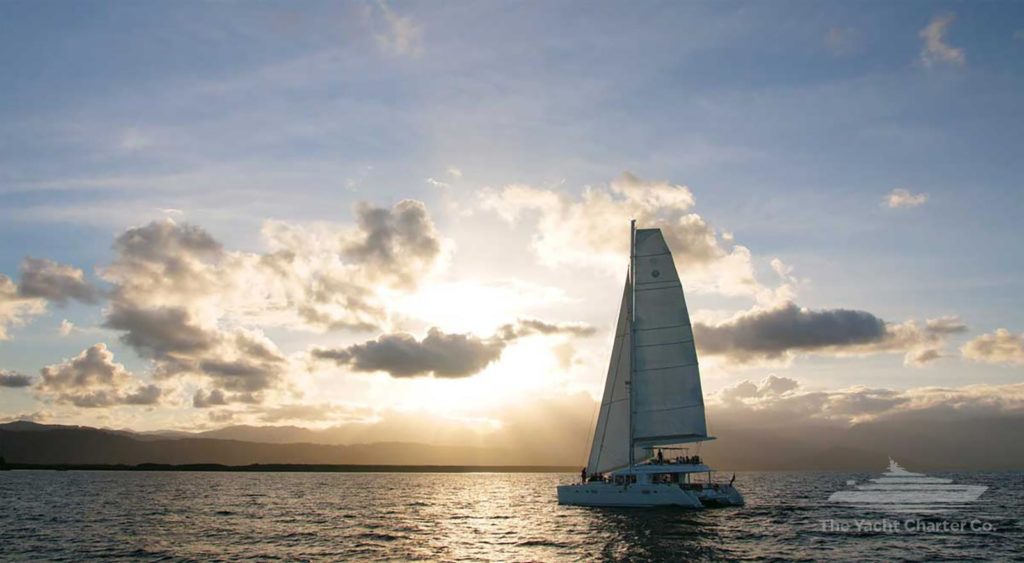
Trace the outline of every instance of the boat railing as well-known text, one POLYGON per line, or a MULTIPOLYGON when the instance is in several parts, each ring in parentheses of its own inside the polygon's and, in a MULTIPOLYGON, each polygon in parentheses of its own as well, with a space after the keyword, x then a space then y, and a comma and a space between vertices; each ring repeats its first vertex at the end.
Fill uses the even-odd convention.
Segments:
POLYGON ((664 458, 660 459, 656 457, 651 458, 647 463, 654 465, 698 465, 702 463, 702 458, 698 455, 694 455, 692 456, 678 456, 671 458, 664 458))

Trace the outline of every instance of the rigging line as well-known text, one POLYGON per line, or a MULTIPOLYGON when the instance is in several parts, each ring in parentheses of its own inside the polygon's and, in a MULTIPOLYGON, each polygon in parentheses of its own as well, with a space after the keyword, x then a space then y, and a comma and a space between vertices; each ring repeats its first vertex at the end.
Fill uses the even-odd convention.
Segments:
POLYGON ((681 287, 681 281, 677 278, 675 279, 651 279, 644 281, 638 280, 637 287, 641 286, 662 285, 666 288, 672 288, 681 287))
POLYGON ((592 435, 589 429, 594 428, 593 433, 596 433, 596 427, 594 427, 594 421, 598 412, 602 409, 602 404, 595 402, 595 405, 592 411, 592 416, 589 424, 588 429, 584 435, 584 441, 581 448, 581 457, 583 461, 583 468, 588 465, 588 458, 586 446, 588 441, 592 441, 592 435))
POLYGON ((684 344, 693 343, 693 339, 688 339, 690 340, 675 341, 660 343, 636 345, 635 348, 642 348, 659 346, 663 346, 684 344))
MULTIPOLYGON (((676 283, 669 285, 665 285, 657 287, 646 287, 648 288, 639 287, 636 291, 639 293, 654 291, 659 291, 680 289, 682 285, 676 283)), ((636 284, 639 286, 647 285, 642 283, 636 284)))
MULTIPOLYGON (((706 408, 705 409, 705 427, 707 435, 712 435, 711 429, 712 425, 710 419, 711 418, 706 408)), ((704 406, 703 392, 701 395, 701 406, 704 406)), ((699 452, 699 443, 698 444, 698 454, 699 452)))
MULTIPOLYGON (((659 284, 676 286, 681 285, 681 281, 677 276, 676 278, 656 279, 650 279, 638 280, 638 286, 649 285, 654 285, 659 284)), ((658 276, 652 276, 652 278, 656 278, 658 276)))

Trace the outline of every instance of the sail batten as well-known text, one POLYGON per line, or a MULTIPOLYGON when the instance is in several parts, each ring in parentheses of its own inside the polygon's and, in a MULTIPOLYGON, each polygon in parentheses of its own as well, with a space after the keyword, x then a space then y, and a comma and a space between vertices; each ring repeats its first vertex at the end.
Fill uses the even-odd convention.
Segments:
MULTIPOLYGON (((682 364, 669 366, 659 367, 655 367, 635 370, 638 372, 652 372, 664 370, 671 370, 679 368, 697 366, 697 363, 690 363, 686 364, 682 364)), ((669 375, 675 375, 674 373, 669 375)))
POLYGON ((673 407, 669 407, 660 409, 650 409, 642 412, 647 412, 651 413, 656 412, 661 412, 679 410, 683 410, 692 408, 703 407, 703 404, 695 404, 691 405, 686 405, 673 407))

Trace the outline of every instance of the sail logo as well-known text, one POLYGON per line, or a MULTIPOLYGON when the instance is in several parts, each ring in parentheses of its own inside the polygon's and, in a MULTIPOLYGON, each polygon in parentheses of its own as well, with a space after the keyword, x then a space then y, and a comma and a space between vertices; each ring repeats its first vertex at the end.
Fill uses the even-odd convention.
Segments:
POLYGON ((888 470, 880 478, 870 479, 867 483, 859 484, 851 480, 846 483, 853 488, 834 492, 829 496, 829 502, 878 511, 902 513, 935 514, 953 511, 975 501, 987 490, 987 486, 956 484, 950 479, 930 477, 921 473, 910 472, 890 458, 888 470))

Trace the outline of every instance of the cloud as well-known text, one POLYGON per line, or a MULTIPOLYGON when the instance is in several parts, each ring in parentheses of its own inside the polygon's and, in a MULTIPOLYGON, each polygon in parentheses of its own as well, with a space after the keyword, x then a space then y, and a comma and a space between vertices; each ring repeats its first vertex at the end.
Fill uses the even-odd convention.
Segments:
POLYGON ((155 385, 144 385, 124 397, 121 403, 131 405, 152 405, 158 403, 163 391, 155 385))
POLYGON ((2 420, 6 422, 29 421, 34 422, 43 423, 53 419, 53 413, 49 411, 35 411, 33 412, 25 412, 6 417, 2 420))
POLYGON ((928 195, 924 193, 915 194, 906 189, 900 188, 896 188, 884 197, 883 203, 890 208, 913 208, 924 204, 928 199, 928 195))
POLYGON ((154 385, 142 385, 123 365, 115 362, 113 355, 102 342, 85 350, 77 356, 61 363, 44 367, 40 372, 42 378, 36 388, 42 395, 59 403, 72 404, 79 407, 90 408, 107 407, 117 405, 152 405, 158 402, 162 394, 160 388, 154 385))
MULTIPOLYGON (((289 366, 287 359, 258 326, 311 330, 369 330, 389 323, 388 301, 414 289, 440 265, 446 243, 440 238, 424 204, 406 199, 389 208, 358 204, 355 227, 323 223, 303 227, 279 221, 266 221, 262 233, 269 249, 267 253, 230 251, 203 228, 166 219, 124 231, 114 242, 117 258, 100 273, 113 287, 104 326, 121 332, 120 340, 144 358, 155 361, 154 376, 161 379, 182 376, 204 378, 211 387, 236 394, 227 396, 229 403, 258 398, 260 392, 279 387, 289 366)), ((210 400, 204 396, 193 403, 210 400)))
POLYGON ((356 212, 359 229, 353 240, 345 244, 342 253, 344 257, 362 265, 375 281, 388 281, 402 287, 416 287, 417 277, 432 266, 441 253, 441 242, 424 204, 414 200, 403 200, 390 209, 375 207, 365 203, 357 205, 356 212))
POLYGON ((259 409, 258 419, 263 422, 271 423, 290 422, 314 422, 321 421, 344 422, 348 421, 361 422, 370 414, 370 410, 365 408, 354 408, 340 405, 324 404, 286 404, 279 406, 259 409))
POLYGON ((564 341, 554 346, 552 350, 558 362, 559 367, 564 371, 569 371, 573 366, 581 363, 581 359, 578 355, 576 346, 571 341, 564 341))
POLYGON ((64 318, 58 328, 58 333, 62 336, 68 336, 72 334, 76 328, 74 324, 70 321, 64 318))
POLYGON ((118 303, 107 316, 106 327, 125 332, 120 339, 142 357, 157 361, 156 377, 165 378, 182 375, 204 375, 225 388, 233 391, 254 392, 271 388, 281 379, 286 367, 286 360, 275 344, 258 331, 238 328, 229 330, 201 326, 188 310, 181 308, 136 309, 118 303))
POLYGON ((778 300, 777 292, 787 293, 787 284, 774 291, 759 284, 755 276, 750 252, 745 246, 731 245, 731 238, 719 234, 699 215, 691 211, 696 201, 688 187, 661 181, 645 181, 627 172, 612 182, 607 188, 588 187, 578 199, 552 190, 514 184, 499 190, 485 192, 480 203, 483 208, 494 212, 506 221, 514 223, 527 216, 536 217, 536 232, 532 241, 533 250, 544 264, 551 266, 566 264, 601 267, 610 272, 620 273, 628 255, 628 218, 635 218, 640 228, 659 227, 672 251, 679 271, 688 290, 737 295, 752 295, 765 302, 778 300))
POLYGON ((257 320, 293 327, 304 326, 317 330, 370 330, 387 323, 388 311, 378 292, 385 285, 374 286, 359 270, 359 265, 345 263, 341 257, 340 242, 333 237, 325 240, 316 233, 297 227, 269 221, 264 227, 264 235, 275 250, 271 253, 257 258, 258 263, 246 268, 255 283, 247 293, 261 292, 265 297, 266 308, 257 320), (277 316, 276 320, 267 316, 277 316))
POLYGON ((48 260, 27 257, 20 263, 20 279, 17 284, 7 276, 0 274, 0 340, 9 339, 7 328, 23 325, 46 311, 47 301, 62 305, 71 300, 92 304, 99 300, 100 292, 87 281, 82 270, 48 260))
POLYGON ((316 327, 331 329, 349 328, 363 330, 378 328, 388 320, 387 307, 380 295, 383 288, 410 293, 443 265, 446 245, 438 233, 424 203, 405 199, 388 209, 360 203, 356 208, 357 228, 351 229, 322 225, 301 227, 271 220, 264 225, 263 233, 272 252, 259 258, 259 263, 248 277, 260 279, 273 300, 296 311, 300 321, 316 327))
POLYGON ((213 389, 207 392, 202 389, 198 389, 194 394, 192 403, 194 408, 205 408, 228 405, 233 403, 258 404, 262 402, 262 396, 258 393, 251 392, 239 393, 226 393, 221 389, 213 389))
POLYGON ((396 13, 382 0, 378 0, 376 4, 385 25, 385 30, 375 35, 378 47, 384 52, 390 55, 403 56, 419 56, 422 52, 422 28, 410 16, 401 16, 396 13))
POLYGON ((101 271, 102 277, 114 285, 112 300, 115 307, 125 306, 135 308, 144 303, 166 307, 185 304, 201 305, 220 289, 231 282, 231 273, 224 267, 229 258, 221 246, 209 233, 197 226, 177 223, 169 218, 129 229, 116 238, 113 246, 117 256, 114 262, 101 271))
POLYGON ((209 364, 213 368, 226 361, 238 362, 249 353, 240 345, 249 341, 241 329, 221 330, 216 323, 223 314, 217 301, 236 284, 241 268, 210 234, 196 226, 178 224, 168 219, 129 230, 116 238, 114 246, 119 256, 104 272, 104 277, 114 285, 112 301, 103 326, 124 332, 119 339, 142 357, 157 361, 155 376, 163 378, 184 374, 203 374, 223 380, 225 385, 248 390, 269 386, 281 369, 269 369, 267 365, 283 362, 279 354, 270 353, 274 360, 261 362, 263 373, 244 373, 238 370, 223 377, 225 369, 203 369, 209 364))
POLYGON ((884 340, 886 336, 886 325, 882 320, 868 312, 842 309, 815 311, 798 307, 791 302, 774 309, 749 311, 717 325, 694 323, 695 338, 703 354, 712 355, 726 355, 741 361, 756 357, 770 359, 780 357, 790 351, 810 351, 828 348, 868 344, 884 340))
POLYGON ((215 389, 209 392, 205 392, 201 389, 196 391, 193 397, 193 406, 196 408, 205 408, 215 406, 227 405, 228 402, 224 392, 219 389, 215 389))
POLYGON ((946 356, 940 350, 933 348, 924 348, 908 352, 906 359, 906 363, 909 365, 919 366, 946 356))
POLYGON ((923 416, 929 413, 938 414, 944 421, 956 416, 1011 414, 1024 415, 1024 384, 996 385, 974 385, 954 388, 936 387, 923 387, 903 389, 870 388, 859 386, 834 390, 806 390, 798 381, 787 378, 778 378, 784 381, 783 392, 769 392, 764 379, 760 385, 745 381, 724 389, 708 398, 709 409, 714 411, 717 418, 749 421, 753 415, 762 423, 775 423, 795 425, 815 420, 849 424, 892 417, 923 416))
MULTIPOLYGON (((230 390, 251 393, 268 389, 276 385, 282 377, 286 366, 285 359, 271 342, 269 345, 258 344, 271 359, 250 358, 244 356, 246 345, 242 344, 228 350, 226 355, 233 356, 228 359, 201 359, 196 366, 188 366, 184 371, 203 374, 230 390), (235 355, 236 349, 244 353, 235 355)), ((243 332, 234 336, 241 341, 248 338, 243 332)))
POLYGON ((759 386, 759 393, 761 396, 768 395, 779 395, 796 389, 800 384, 794 379, 786 377, 780 377, 773 374, 764 379, 759 386))
POLYGON ((70 299, 90 304, 98 302, 99 293, 85 278, 82 270, 71 266, 59 264, 50 260, 27 257, 21 262, 18 290, 23 297, 32 298, 42 298, 61 305, 66 304, 70 299))
POLYGON ((178 356, 194 356, 212 348, 218 335, 207 331, 196 324, 188 310, 182 307, 136 308, 124 303, 118 303, 109 311, 104 327, 124 331, 120 341, 133 348, 140 356, 161 360, 168 359, 178 356))
POLYGON ((863 34, 857 29, 850 27, 832 27, 826 34, 824 40, 825 45, 828 50, 835 55, 840 56, 849 56, 862 50, 864 45, 863 34))
POLYGON ((470 334, 448 334, 433 326, 422 340, 405 333, 380 335, 377 339, 340 349, 315 349, 310 353, 314 359, 331 361, 359 372, 385 372, 394 377, 413 377, 431 375, 444 378, 455 378, 466 377, 476 374, 500 358, 505 348, 511 341, 528 336, 561 334, 579 336, 590 336, 596 331, 593 327, 576 323, 553 324, 533 319, 525 319, 513 324, 504 325, 491 337, 483 338, 470 334))
POLYGON ((778 361, 786 363, 795 355, 805 353, 840 355, 858 355, 889 352, 906 352, 905 363, 909 365, 919 365, 937 358, 935 354, 923 354, 923 349, 936 350, 943 344, 941 334, 922 330, 914 321, 898 324, 887 323, 870 312, 844 309, 810 310, 789 302, 772 308, 755 308, 718 323, 694 322, 693 327, 695 340, 702 355, 725 357, 730 362, 739 364, 778 361))
POLYGON ((966 324, 962 322, 958 316, 947 316, 934 319, 927 319, 925 326, 927 331, 934 334, 954 334, 966 332, 968 328, 966 324))
POLYGON ((920 58, 921 62, 927 67, 931 67, 937 64, 949 64, 963 67, 966 63, 966 56, 963 49, 950 46, 946 41, 946 34, 956 15, 952 13, 934 15, 928 25, 918 33, 923 42, 920 58))
POLYGON ((46 301, 40 298, 29 298, 22 296, 19 292, 16 284, 7 276, 0 274, 0 341, 9 339, 8 328, 25 324, 28 320, 45 312, 46 308, 46 301))
POLYGON ((961 352, 964 357, 973 361, 993 364, 1016 365, 1024 365, 1024 334, 1015 334, 1005 329, 1001 328, 992 333, 979 336, 969 341, 961 348, 961 352))
POLYGON ((375 340, 336 350, 314 349, 312 353, 314 358, 334 361, 340 365, 347 365, 355 371, 370 372, 380 371, 389 373, 392 377, 410 377, 428 375, 447 378, 466 377, 475 374, 500 357, 506 342, 499 339, 484 339, 468 334, 447 334, 436 328, 431 328, 423 340, 418 340, 412 335, 400 333, 380 336, 375 340))
POLYGON ((448 166, 446 173, 453 178, 457 179, 461 179, 463 175, 462 170, 457 167, 453 166, 448 166))
POLYGON ((765 378, 758 384, 745 380, 735 385, 722 390, 718 395, 723 401, 730 402, 745 399, 782 395, 799 388, 799 381, 786 377, 780 377, 773 374, 765 378))
POLYGON ((4 370, 0 370, 0 387, 11 388, 21 388, 30 386, 33 382, 31 377, 27 375, 12 371, 4 370))
POLYGON ((500 338, 506 341, 535 334, 546 335, 561 334, 582 337, 590 336, 596 333, 596 327, 582 323, 550 323, 536 319, 520 319, 515 323, 503 325, 497 332, 500 338))
POLYGON ((934 319, 928 319, 925 324, 923 333, 919 332, 917 325, 912 323, 902 325, 899 329, 904 331, 905 336, 903 341, 910 346, 905 355, 904 364, 911 367, 920 367, 936 360, 948 357, 944 352, 946 340, 949 336, 966 332, 969 327, 957 316, 951 315, 934 319))

